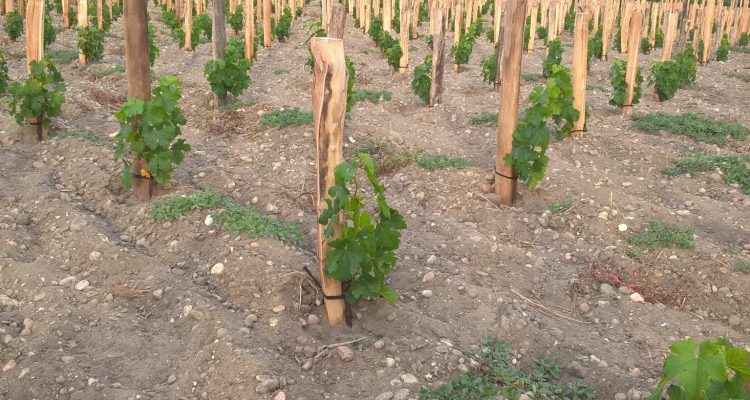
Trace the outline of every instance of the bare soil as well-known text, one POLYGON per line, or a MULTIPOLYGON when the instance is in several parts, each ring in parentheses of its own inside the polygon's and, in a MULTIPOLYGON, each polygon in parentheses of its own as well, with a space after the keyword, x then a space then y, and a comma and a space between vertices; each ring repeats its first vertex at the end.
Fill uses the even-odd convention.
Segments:
MULTIPOLYGON (((413 164, 385 177, 390 203, 408 217, 398 267, 389 280, 401 299, 394 307, 379 299, 358 304, 353 328, 328 326, 317 290, 302 272, 302 266, 316 266, 313 196, 315 151, 311 127, 272 129, 257 126, 261 113, 287 106, 310 110, 311 75, 305 65, 308 23, 319 16, 318 3, 307 5, 288 42, 262 50, 251 72, 252 86, 239 100, 254 103, 223 114, 210 109, 210 90, 201 70, 211 54, 210 44, 201 44, 194 53, 181 51, 153 7, 160 53, 153 75, 176 74, 182 81, 182 108, 189 121, 183 133, 194 150, 177 169, 173 185, 161 195, 189 194, 208 187, 248 205, 255 196, 260 211, 273 210, 278 219, 300 223, 306 240, 300 248, 269 239, 235 237, 203 223, 208 211, 192 212, 178 222, 158 224, 148 216, 149 204, 138 201, 119 181, 121 167, 108 144, 118 127, 112 116, 126 96, 126 77, 120 72, 96 80, 95 73, 123 63, 122 19, 113 24, 104 62, 81 67, 74 63, 60 66, 68 88, 63 115, 54 121, 54 131, 95 131, 104 141, 99 143, 72 137, 37 143, 4 112, 0 116, 0 359, 0 399, 271 399, 283 390, 287 399, 372 399, 384 392, 409 389, 408 398, 418 398, 419 387, 447 381, 470 362, 457 351, 477 348, 483 336, 493 335, 512 343, 523 366, 542 353, 566 364, 566 378, 582 377, 603 400, 628 390, 649 391, 657 381, 669 344, 678 338, 728 336, 738 345, 750 346, 750 275, 734 271, 736 261, 750 258, 750 197, 711 174, 668 178, 659 172, 682 152, 749 153, 748 142, 732 142, 722 149, 669 133, 650 135, 634 130, 630 120, 609 104, 608 62, 594 61, 589 75, 591 116, 584 139, 555 141, 550 148, 548 178, 532 193, 522 185, 516 207, 496 206, 485 191, 494 166, 495 128, 469 125, 469 117, 497 109, 499 95, 481 80, 479 63, 492 49, 482 35, 469 64, 459 74, 446 69, 444 105, 428 109, 410 92, 411 77, 392 72, 372 41, 348 21, 345 46, 357 69, 357 88, 392 91, 393 101, 357 104, 346 127, 347 147, 377 139, 388 140, 400 147, 471 158, 474 168, 429 172, 413 164), (644 251, 641 260, 626 257, 628 234, 641 231, 650 219, 661 219, 695 229, 695 250, 644 251), (320 346, 365 338, 353 344, 354 360, 345 363, 332 351, 318 352, 320 346), (558 215, 547 212, 550 203, 568 198, 574 206, 558 215), (648 302, 634 303, 616 281, 640 291, 648 302), (601 293, 601 282, 613 283, 615 294, 601 293), (226 266, 217 277, 208 272, 219 261, 226 266), (312 369, 302 370, 302 363, 317 353, 312 369), (402 374, 413 374, 419 383, 403 383, 402 374), (82 291, 73 287, 84 279, 90 284, 82 291)), ((699 67, 697 82, 666 103, 656 102, 649 87, 636 111, 696 112, 750 124, 746 108, 750 84, 724 74, 747 69, 750 55, 732 53, 728 62, 699 67)), ((24 75, 24 44, 1 39, 14 79, 24 75)), ((524 72, 540 73, 544 48, 524 56, 524 72)), ((61 32, 51 49, 75 49, 76 35, 72 30, 61 32)), ((412 41, 412 67, 422 60, 428 49, 421 38, 412 41)), ((638 57, 643 70, 660 52, 638 57)), ((521 96, 525 99, 535 83, 524 81, 521 96)), ((571 49, 566 46, 564 63, 569 65, 571 49)))

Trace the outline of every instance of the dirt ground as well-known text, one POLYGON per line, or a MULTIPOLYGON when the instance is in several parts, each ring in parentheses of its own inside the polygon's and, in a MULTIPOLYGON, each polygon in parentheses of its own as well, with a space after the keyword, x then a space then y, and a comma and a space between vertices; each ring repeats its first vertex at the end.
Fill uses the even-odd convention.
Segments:
MULTIPOLYGON (((498 94, 481 80, 479 63, 492 49, 484 37, 479 39, 470 63, 461 73, 446 70, 443 105, 428 109, 410 91, 411 78, 392 72, 371 40, 348 22, 344 47, 356 66, 358 88, 392 91, 392 101, 357 104, 346 127, 348 147, 379 138, 407 148, 470 158, 475 167, 429 172, 413 164, 385 177, 389 202, 406 216, 408 225, 390 283, 400 295, 395 307, 379 299, 358 305, 353 328, 328 326, 318 295, 301 268, 315 265, 315 214, 311 205, 315 155, 311 127, 272 129, 257 126, 261 112, 290 106, 310 110, 311 75, 305 64, 308 23, 320 15, 315 1, 294 25, 290 41, 262 50, 252 69, 250 89, 239 98, 254 103, 224 114, 209 109, 210 89, 201 72, 212 51, 207 43, 192 52, 181 51, 152 7, 160 53, 153 75, 176 74, 182 81, 182 108, 189 121, 183 133, 194 149, 177 169, 169 194, 189 194, 208 187, 248 205, 256 197, 258 209, 302 226, 306 243, 298 248, 272 239, 236 238, 203 223, 209 211, 192 212, 178 222, 158 224, 147 215, 149 204, 138 201, 119 183, 120 167, 107 143, 118 128, 112 116, 125 98, 126 78, 120 72, 96 80, 95 73, 123 63, 122 19, 113 24, 104 62, 80 68, 75 62, 60 66, 68 88, 62 116, 54 121, 54 131, 93 131, 103 139, 99 143, 77 138, 55 138, 39 144, 19 128, 7 112, 0 113, 0 359, 0 399, 282 399, 348 399, 372 399, 390 390, 399 399, 417 399, 420 387, 445 382, 469 364, 460 351, 476 348, 488 334, 511 342, 523 366, 542 353, 563 362, 566 378, 583 378, 602 400, 627 391, 630 400, 655 387, 669 343, 680 338, 728 336, 738 345, 750 346, 750 275, 734 271, 736 261, 750 258, 750 197, 723 183, 717 173, 669 178, 659 172, 682 152, 749 153, 748 142, 733 142, 722 148, 668 133, 650 135, 634 130, 630 120, 609 104, 608 62, 593 61, 589 78, 591 115, 585 139, 556 141, 551 145, 548 175, 535 192, 522 186, 515 208, 494 205, 482 190, 494 166, 495 128, 469 124, 470 117, 498 108, 498 94), (625 256, 627 234, 641 232, 650 219, 661 219, 695 229, 695 250, 646 251, 641 261, 625 256), (599 286, 613 275, 639 287, 648 302, 632 303, 625 288, 599 286), (357 340, 348 363, 320 346, 357 340), (568 211, 551 215, 548 205, 566 198, 574 203, 568 211), (222 275, 210 275, 209 270, 218 262, 226 265, 222 275)), ((748 68, 750 55, 731 53, 729 61, 698 68, 698 80, 667 103, 657 103, 648 87, 636 111, 697 112, 750 124, 746 108, 750 84, 724 74, 748 68)), ((14 79, 24 74, 24 42, 10 43, 3 35, 2 43, 14 79)), ((524 57, 524 72, 541 73, 542 47, 524 57)), ((64 30, 51 49, 75 49, 76 33, 64 30)), ((424 40, 413 40, 412 67, 427 54, 424 40)), ((535 83, 525 81, 520 94, 525 98, 535 83)), ((661 52, 639 58, 644 68, 661 52)), ((570 48, 566 46, 564 63, 570 65, 570 48)))

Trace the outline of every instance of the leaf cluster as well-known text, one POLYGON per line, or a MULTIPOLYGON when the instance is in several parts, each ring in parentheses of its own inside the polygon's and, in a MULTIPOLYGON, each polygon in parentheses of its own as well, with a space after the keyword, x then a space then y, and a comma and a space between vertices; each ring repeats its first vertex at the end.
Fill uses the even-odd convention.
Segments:
POLYGON ((720 337, 714 340, 706 339, 699 343, 692 338, 677 341, 670 346, 670 354, 664 362, 662 377, 655 391, 645 400, 658 400, 662 398, 665 387, 670 384, 666 392, 669 399, 676 400, 703 399, 745 399, 750 398, 750 392, 747 387, 750 382, 750 352, 740 347, 734 347, 729 339, 724 337, 720 337))
POLYGON ((62 76, 52 61, 45 57, 38 61, 32 61, 30 65, 31 73, 25 82, 13 82, 8 89, 11 95, 10 110, 11 114, 19 125, 24 125, 34 119, 47 129, 51 126, 51 118, 60 115, 65 99, 63 94, 66 90, 62 76))
POLYGON ((429 100, 431 85, 432 59, 432 55, 428 54, 422 63, 416 66, 413 73, 413 79, 411 84, 413 92, 426 104, 429 100))
POLYGON ((274 36, 281 42, 285 42, 289 38, 292 19, 292 13, 290 7, 285 7, 279 19, 278 23, 275 24, 273 31, 274 36))
POLYGON ((553 66, 557 65, 561 65, 562 61, 563 49, 561 42, 559 38, 555 38, 549 45, 547 57, 543 62, 543 77, 548 78, 552 75, 553 66))
POLYGON ((88 27, 81 27, 78 31, 78 47, 85 56, 87 62, 92 62, 101 61, 104 55, 104 48, 103 43, 104 35, 104 31, 99 29, 94 26, 90 26, 88 27))
POLYGON ((121 179, 126 186, 132 186, 133 175, 155 179, 157 183, 167 186, 171 184, 171 177, 174 171, 173 166, 182 163, 185 152, 191 151, 191 146, 181 137, 181 126, 187 122, 178 105, 181 96, 180 89, 180 81, 175 76, 165 75, 158 80, 158 84, 152 91, 151 98, 146 101, 130 96, 119 111, 115 113, 115 118, 121 125, 116 137, 115 158, 122 158, 124 165, 121 179), (128 149, 132 154, 132 159, 141 159, 148 165, 148 171, 131 171, 132 162, 124 156, 128 149))
POLYGON ((495 83, 497 68, 497 64, 498 50, 496 47, 493 52, 482 61, 481 65, 482 69, 481 74, 484 82, 491 84, 495 83))
MULTIPOLYGON (((385 56, 388 64, 395 70, 399 68, 400 64, 400 60, 403 54, 403 51, 398 41, 382 29, 382 20, 380 17, 372 18, 370 27, 368 34, 375 42, 385 56)), ((398 26, 398 24, 394 22, 394 26, 398 26)))
POLYGON ((53 24, 52 18, 49 12, 45 12, 43 23, 43 38, 45 47, 53 43, 56 39, 56 31, 53 24))
POLYGON ((660 101, 666 101, 671 99, 679 88, 680 76, 680 69, 678 63, 672 60, 666 61, 655 61, 652 63, 648 79, 649 86, 654 85, 655 90, 660 101))
POLYGON ((7 91, 10 80, 7 63, 3 52, 0 49, 0 96, 4 95, 7 91))
POLYGON ((729 41, 726 34, 721 37, 720 44, 716 51, 716 61, 727 61, 728 59, 730 47, 729 41))
POLYGON ((664 34, 662 29, 661 28, 657 28, 655 35, 654 48, 663 48, 664 38, 664 34))
POLYGON ((212 59, 207 62, 204 69, 204 73, 211 87, 212 91, 220 97, 224 97, 229 93, 235 96, 239 95, 250 86, 251 81, 248 72, 251 66, 251 62, 244 57, 244 52, 240 45, 236 42, 230 41, 226 47, 224 59, 212 59))
POLYGON ((347 75, 347 93, 346 112, 351 112, 352 109, 357 100, 355 95, 354 86, 356 82, 356 70, 353 61, 347 56, 345 56, 345 67, 347 75))
POLYGON ((601 25, 595 34, 589 38, 588 49, 588 57, 589 61, 594 58, 601 59, 603 52, 603 29, 601 25))
POLYGON ((24 29, 24 24, 23 19, 18 12, 14 11, 5 14, 3 27, 6 34, 7 34, 11 41, 15 42, 22 34, 24 29))
POLYGON ((536 359, 532 370, 528 373, 520 369, 515 362, 514 354, 509 344, 493 337, 484 337, 482 343, 482 350, 475 352, 467 352, 466 356, 475 361, 477 366, 459 374, 449 382, 436 388, 422 388, 420 392, 420 400, 481 400, 507 398, 505 399, 516 399, 526 396, 530 398, 547 400, 556 399, 567 399, 590 400, 595 398, 592 389, 579 381, 573 381, 566 383, 561 380, 563 369, 562 365, 553 359, 541 356, 536 359))
MULTIPOLYGON (((609 100, 610 105, 621 107, 624 106, 627 98, 627 93, 626 70, 627 64, 625 60, 614 60, 609 71, 610 80, 613 90, 612 96, 609 100)), ((636 74, 633 97, 631 105, 634 105, 639 103, 641 95, 641 85, 643 81, 643 77, 640 70, 640 67, 636 67, 636 74)))
POLYGON ((476 36, 477 29, 481 29, 481 25, 477 21, 471 25, 469 29, 461 35, 458 42, 451 47, 451 54, 453 57, 455 64, 464 65, 468 63, 472 54, 476 36))
POLYGON ((165 3, 162 7, 162 22, 170 28, 171 36, 179 42, 180 47, 184 47, 185 34, 180 22, 176 17, 175 9, 167 9, 165 3))
POLYGON ((642 53, 644 54, 648 54, 652 51, 652 47, 649 38, 646 37, 641 39, 640 48, 642 53))
MULTIPOLYGON (((98 15, 97 6, 95 1, 88 1, 88 9, 87 11, 90 18, 90 25, 98 27, 98 15)), ((111 26, 111 17, 109 13, 109 8, 104 4, 102 8, 102 21, 103 19, 102 28, 103 31, 108 31, 111 26)))
POLYGON ((234 12, 227 13, 226 18, 228 24, 233 30, 237 35, 243 28, 244 17, 243 14, 243 5, 239 3, 236 7, 234 12))
POLYGON ((325 198, 326 208, 321 214, 318 222, 325 227, 325 236, 331 240, 324 271, 327 276, 342 282, 346 288, 345 298, 348 303, 355 304, 362 300, 382 296, 391 303, 397 302, 397 293, 387 285, 386 279, 397 263, 396 252, 400 245, 401 231, 406 228, 406 222, 400 213, 388 205, 385 196, 385 187, 377 179, 376 169, 371 157, 363 152, 356 161, 340 163, 335 170, 335 183, 328 191, 329 198, 325 198), (365 190, 361 186, 366 179, 372 188, 372 197, 368 200, 365 190), (370 207, 374 208, 373 212, 368 211, 370 207), (361 170, 365 171, 362 179, 361 170))
POLYGON ((672 161, 673 166, 663 169, 662 173, 669 176, 675 176, 683 174, 689 174, 692 176, 696 176, 703 172, 713 171, 717 169, 721 170, 725 183, 730 184, 739 184, 745 194, 750 195, 750 155, 713 155, 702 153, 697 153, 672 161))
POLYGON ((545 84, 535 87, 529 95, 531 106, 524 111, 513 134, 513 149, 511 153, 506 155, 504 160, 507 165, 512 165, 518 178, 527 182, 529 189, 534 189, 543 178, 546 172, 548 161, 546 154, 550 139, 551 133, 547 123, 549 118, 553 123, 553 127, 557 136, 568 136, 572 130, 574 122, 580 117, 579 113, 573 106, 572 81, 570 69, 560 65, 554 65, 552 69, 552 73, 545 84))
POLYGON ((677 225, 659 220, 650 220, 647 225, 645 232, 630 235, 627 240, 629 244, 639 246, 646 247, 653 250, 659 247, 668 248, 674 246, 685 249, 691 249, 694 247, 693 238, 694 233, 692 229, 688 228, 683 228, 677 225))
POLYGON ((192 27, 191 38, 194 42, 193 45, 193 49, 200 41, 201 34, 203 36, 205 41, 211 41, 212 35, 212 21, 210 17, 206 14, 201 14, 196 16, 193 22, 192 27))
POLYGON ((156 45, 155 38, 155 30, 153 25, 149 20, 148 25, 148 31, 147 38, 148 42, 149 62, 152 68, 156 59, 160 53, 160 48, 156 45))
POLYGON ((750 33, 742 33, 739 38, 737 44, 738 47, 747 47, 750 43, 750 33))
POLYGON ((312 112, 307 112, 301 111, 297 106, 293 109, 277 110, 269 112, 263 114, 259 120, 259 126, 263 126, 283 128, 289 126, 297 127, 295 126, 309 125, 313 123, 313 117, 312 112))

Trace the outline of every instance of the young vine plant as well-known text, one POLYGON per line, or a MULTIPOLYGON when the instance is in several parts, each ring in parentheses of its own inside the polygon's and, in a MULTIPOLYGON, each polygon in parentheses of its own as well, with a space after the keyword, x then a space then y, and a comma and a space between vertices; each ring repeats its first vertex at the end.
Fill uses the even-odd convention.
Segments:
POLYGON ((411 85, 413 91, 426 105, 429 101, 431 86, 432 57, 429 53, 425 58, 423 62, 414 68, 413 79, 411 85))
POLYGON ((11 41, 15 42, 23 33, 24 24, 23 19, 18 12, 12 11, 14 12, 9 12, 5 15, 4 24, 3 28, 6 34, 7 34, 11 41))
POLYGON ((395 268, 397 261, 396 252, 400 245, 401 230, 406 229, 406 222, 400 213, 388 205, 385 196, 385 186, 378 181, 375 165, 369 154, 362 153, 357 160, 342 163, 335 168, 335 185, 328 190, 330 198, 326 199, 327 207, 321 214, 318 222, 325 227, 325 236, 332 239, 340 226, 341 236, 332 241, 328 252, 324 271, 326 275, 343 283, 346 301, 352 305, 369 298, 383 297, 391 303, 397 302, 397 293, 385 283, 389 273, 395 268), (374 196, 368 199, 362 186, 366 181, 371 185, 374 196), (366 211, 372 207, 374 212, 366 211))
POLYGON ((228 93, 237 96, 249 87, 251 82, 248 72, 251 66, 251 62, 244 58, 244 52, 238 41, 231 41, 226 47, 226 53, 224 59, 212 59, 207 62, 204 69, 204 73, 210 85, 213 92, 220 97, 225 97, 228 93))
MULTIPOLYGON (((38 61, 32 61, 30 65, 31 72, 26 82, 13 82, 8 89, 11 95, 10 112, 20 126, 35 120, 47 129, 51 126, 51 118, 60 115, 65 99, 63 94, 66 90, 62 76, 52 61, 45 57, 38 61)), ((2 72, 0 67, 0 80, 2 80, 2 72)))
POLYGON ((181 128, 187 121, 178 106, 178 102, 181 97, 179 80, 171 75, 165 75, 159 79, 157 86, 153 89, 151 98, 146 101, 130 96, 115 116, 121 126, 116 137, 115 158, 122 159, 124 166, 122 173, 122 183, 129 188, 133 183, 133 176, 152 178, 161 185, 169 185, 174 171, 173 165, 182 163, 185 153, 192 149, 181 137, 181 128), (149 170, 132 171, 132 161, 125 156, 127 151, 132 152, 132 159, 142 159, 147 165, 149 170))
POLYGON ((491 84, 495 82, 497 70, 497 64, 498 50, 496 47, 492 53, 483 60, 481 65, 482 69, 481 74, 484 82, 491 84))
POLYGON ((85 56, 87 62, 94 62, 102 60, 104 53, 103 39, 104 37, 104 31, 94 27, 83 27, 78 30, 79 37, 78 42, 78 47, 85 56))
POLYGON ((561 39, 557 38, 550 42, 546 59, 543 62, 543 71, 542 75, 546 78, 549 78, 552 74, 553 66, 562 64, 563 47, 560 40, 561 39))
POLYGON ((292 19, 292 12, 289 7, 285 7, 279 20, 275 25, 273 31, 274 36, 281 42, 285 42, 289 38, 292 19))
MULTIPOLYGON (((627 98, 627 83, 625 77, 627 64, 625 60, 614 60, 609 71, 609 75, 613 90, 611 98, 609 100, 609 104, 615 106, 622 107, 626 105, 625 103, 627 98)), ((634 105, 639 103, 641 95, 641 85, 643 81, 643 77, 639 66, 636 70, 636 75, 633 98, 630 105, 634 105)))
POLYGON ((8 84, 10 80, 7 63, 3 52, 0 49, 0 96, 4 95, 8 88, 8 84))
POLYGON ((153 24, 149 20, 147 30, 148 28, 148 33, 147 38, 148 42, 149 60, 150 66, 153 67, 156 59, 160 53, 160 48, 156 45, 155 38, 155 32, 153 24))

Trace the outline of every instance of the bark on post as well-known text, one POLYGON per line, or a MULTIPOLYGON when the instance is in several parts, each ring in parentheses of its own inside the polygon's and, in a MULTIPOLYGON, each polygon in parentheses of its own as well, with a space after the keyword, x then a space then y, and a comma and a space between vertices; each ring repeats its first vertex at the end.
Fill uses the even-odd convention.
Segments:
POLYGON ((399 71, 402 75, 406 75, 409 71, 408 67, 409 63, 409 32, 412 2, 414 0, 399 0, 400 8, 400 29, 399 33, 400 37, 400 46, 402 50, 402 55, 399 62, 399 71))
POLYGON ((531 8, 530 23, 530 28, 529 39, 527 48, 527 52, 529 53, 533 52, 535 43, 536 31, 537 25, 538 3, 537 1, 534 1, 531 8))
MULTIPOLYGON (((462 16, 463 12, 462 7, 463 0, 457 0, 455 5, 454 26, 454 31, 453 42, 454 46, 458 44, 462 32, 461 28, 462 16)), ((458 72, 460 68, 459 64, 453 63, 453 70, 458 72)))
MULTIPOLYGON (((686 45, 688 32, 687 29, 688 22, 689 2, 688 0, 683 0, 682 12, 681 13, 682 17, 679 24, 679 32, 678 51, 682 51, 686 45)), ((679 19, 679 13, 678 16, 679 19)))
POLYGON ((103 13, 103 1, 101 0, 96 0, 97 14, 97 27, 98 29, 102 29, 104 28, 103 13))
POLYGON ((253 60, 254 56, 255 28, 255 23, 254 0, 245 0, 245 57, 249 60, 253 60))
POLYGON ((515 199, 516 185, 516 179, 512 166, 506 165, 504 157, 512 152, 513 133, 517 125, 523 44, 525 25, 526 0, 509 0, 506 12, 506 22, 504 28, 504 33, 502 57, 502 70, 499 115, 496 144, 495 191, 501 198, 503 204, 512 205, 515 199))
POLYGON ((445 52, 445 17, 441 8, 435 9, 435 23, 433 37, 433 53, 431 77, 432 82, 431 84, 429 98, 429 105, 434 106, 441 103, 442 99, 442 91, 444 70, 445 52))
MULTIPOLYGON (((421 5, 421 2, 426 0, 411 0, 410 15, 410 29, 408 29, 409 33, 409 38, 414 39, 418 38, 419 9, 421 5)), ((380 0, 374 0, 376 4, 380 0)))
POLYGON ((652 47, 654 47, 655 43, 656 36, 656 32, 658 28, 658 17, 659 13, 658 11, 659 3, 654 2, 651 7, 650 24, 649 37, 649 41, 652 47))
POLYGON ((503 0, 494 0, 494 8, 493 25, 494 33, 493 37, 494 39, 493 43, 498 43, 500 36, 500 32, 502 17, 502 10, 503 0))
MULTIPOLYGON (((222 59, 225 57, 226 43, 226 29, 224 11, 224 1, 220 0, 215 0, 213 3, 213 18, 214 18, 212 26, 212 57, 215 59, 222 59)), ((221 97, 214 93, 215 106, 217 110, 222 106, 226 104, 226 95, 221 97)))
MULTIPOLYGON (((710 50, 712 42, 711 41, 714 18, 715 3, 714 0, 708 0, 708 1, 704 10, 702 31, 703 35, 703 40, 704 46, 703 53, 701 56, 701 65, 706 66, 709 60, 710 50)), ((697 42, 696 47, 697 49, 697 42)))
MULTIPOLYGON (((62 10, 63 14, 62 16, 63 20, 63 24, 66 29, 71 27, 70 26, 69 12, 70 8, 70 0, 61 0, 62 6, 62 10)), ((12 0, 9 0, 11 3, 12 5, 12 0)))
MULTIPOLYGON (((124 4, 125 42, 127 87, 127 95, 146 101, 150 98, 151 73, 148 55, 147 0, 126 0, 124 4)), ((156 183, 150 176, 147 164, 141 159, 137 157, 132 164, 132 172, 135 178, 133 190, 135 195, 142 200, 148 200, 152 197, 156 183)))
MULTIPOLYGON (((79 28, 83 28, 88 27, 87 0, 78 0, 77 16, 78 24, 79 28)), ((83 52, 79 50, 79 64, 84 65, 87 61, 85 56, 83 52)))
MULTIPOLYGON (((327 206, 324 199, 329 198, 328 189, 334 185, 334 170, 343 160, 343 134, 346 99, 347 81, 344 57, 343 39, 330 38, 311 38, 311 50, 314 61, 313 74, 312 105, 317 152, 316 164, 318 176, 317 193, 317 207, 318 217, 327 206)), ((342 296, 341 283, 328 277, 324 272, 330 242, 340 236, 343 226, 339 225, 334 230, 334 237, 326 238, 324 233, 325 227, 320 225, 317 229, 317 240, 318 262, 322 291, 325 296, 342 296)), ((325 305, 327 317, 330 325, 337 325, 344 319, 345 303, 343 299, 325 299, 325 305)))
POLYGON ((4 0, 0 0, 0 15, 5 15, 6 13, 6 4, 4 0))
MULTIPOLYGON (((624 10, 621 21, 621 32, 620 43, 621 53, 628 53, 630 40, 630 20, 632 17, 633 11, 633 4, 628 0, 626 0, 624 10)), ((637 52, 637 46, 636 49, 637 52)))
POLYGON ((183 17, 183 10, 184 4, 182 0, 176 0, 174 1, 175 9, 175 17, 177 21, 181 21, 183 17))
MULTIPOLYGON (((184 23, 184 50, 193 50, 192 43, 192 24, 193 20, 192 9, 192 0, 186 0, 186 5, 184 23)), ((248 47, 253 47, 251 46, 245 46, 248 47)))
POLYGON ((575 138, 582 138, 585 130, 586 102, 586 86, 587 74, 588 52, 588 25, 589 15, 586 13, 577 13, 575 19, 573 57, 572 76, 573 98, 573 105, 575 109, 579 111, 579 119, 574 123, 572 135, 575 138))
POLYGON ((671 59, 671 56, 676 33, 677 25, 679 14, 671 12, 665 16, 668 19, 667 24, 667 30, 664 39, 662 51, 662 61, 667 61, 671 59))
POLYGON ((640 9, 636 9, 631 17, 630 28, 629 44, 632 50, 628 54, 626 70, 626 82, 627 84, 626 99, 622 108, 624 115, 630 115, 633 110, 632 100, 634 95, 636 75, 637 70, 638 42, 640 38, 640 34, 642 22, 642 13, 640 9))
MULTIPOLYGON (((43 26, 44 10, 45 4, 44 0, 28 0, 25 16, 26 46, 27 54, 27 72, 31 74, 31 61, 40 61, 44 55, 43 26)), ((35 135, 40 142, 47 138, 47 130, 37 118, 30 119, 30 128, 31 134, 35 135)))
POLYGON ((383 30, 390 34, 392 29, 392 25, 393 11, 390 0, 385 0, 383 4, 383 30))
POLYGON ((342 4, 334 3, 331 15, 329 28, 328 37, 340 39, 344 39, 345 28, 346 14, 346 10, 342 4))
POLYGON ((272 34, 271 31, 271 0, 263 0, 263 28, 264 38, 263 36, 264 41, 263 45, 268 48, 271 47, 272 34))

